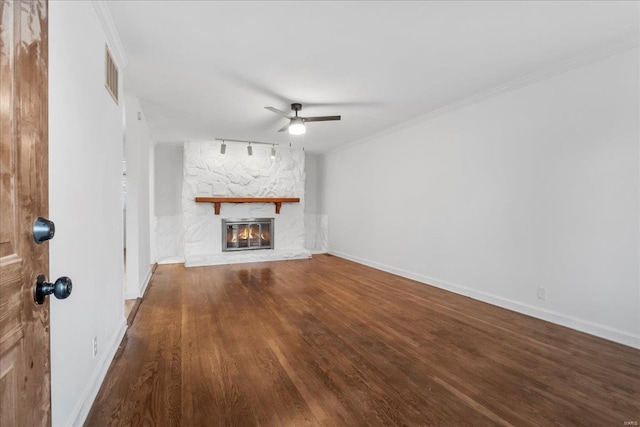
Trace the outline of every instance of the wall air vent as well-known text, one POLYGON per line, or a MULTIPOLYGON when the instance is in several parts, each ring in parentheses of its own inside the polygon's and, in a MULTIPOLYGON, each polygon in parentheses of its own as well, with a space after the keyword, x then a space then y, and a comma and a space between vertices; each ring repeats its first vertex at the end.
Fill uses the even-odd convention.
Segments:
POLYGON ((118 69, 108 48, 105 44, 105 87, 111 95, 116 103, 118 105, 118 69))

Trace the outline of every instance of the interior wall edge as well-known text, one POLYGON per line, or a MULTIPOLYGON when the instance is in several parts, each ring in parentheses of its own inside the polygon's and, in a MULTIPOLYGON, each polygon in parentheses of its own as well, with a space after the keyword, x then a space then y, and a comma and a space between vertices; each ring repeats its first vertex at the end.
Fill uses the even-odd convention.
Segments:
POLYGON ((582 332, 628 346, 640 349, 640 336, 632 334, 603 325, 563 314, 555 311, 543 309, 485 292, 479 291, 469 287, 445 281, 410 271, 393 267, 353 255, 329 249, 329 254, 376 269, 448 291, 496 306, 510 310, 582 332))
POLYGON ((139 297, 143 297, 146 291, 148 285, 150 281, 153 274, 152 270, 151 265, 150 265, 147 271, 146 276, 142 283, 141 282, 140 288, 139 297))

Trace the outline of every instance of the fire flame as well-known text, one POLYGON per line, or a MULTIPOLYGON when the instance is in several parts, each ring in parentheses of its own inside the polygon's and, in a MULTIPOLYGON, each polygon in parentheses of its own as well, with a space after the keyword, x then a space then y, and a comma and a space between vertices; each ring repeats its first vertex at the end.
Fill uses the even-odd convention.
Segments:
POLYGON ((242 227, 238 233, 233 233, 231 237, 230 243, 236 243, 238 239, 244 240, 251 239, 249 240, 257 239, 258 237, 264 241, 268 241, 270 237, 269 233, 264 232, 258 235, 257 230, 255 230, 250 227, 242 227))

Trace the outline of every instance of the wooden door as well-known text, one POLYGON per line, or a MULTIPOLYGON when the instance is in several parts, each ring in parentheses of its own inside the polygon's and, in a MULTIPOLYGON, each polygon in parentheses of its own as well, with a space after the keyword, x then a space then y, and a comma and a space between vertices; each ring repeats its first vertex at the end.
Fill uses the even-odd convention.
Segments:
POLYGON ((46 426, 51 424, 50 394, 49 321, 49 302, 36 307, 33 297, 33 287, 38 274, 48 275, 48 243, 36 244, 32 234, 33 220, 39 216, 48 217, 48 10, 46 0, 0 0, 0 262, 0 426, 46 426))

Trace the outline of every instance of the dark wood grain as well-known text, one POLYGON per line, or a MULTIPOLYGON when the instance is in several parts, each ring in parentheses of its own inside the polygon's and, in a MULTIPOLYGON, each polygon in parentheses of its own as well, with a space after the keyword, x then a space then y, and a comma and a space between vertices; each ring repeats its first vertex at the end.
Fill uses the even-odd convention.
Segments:
POLYGON ((192 268, 175 265, 158 266, 144 301, 85 423, 89 426, 123 425, 244 426, 367 425, 617 425, 640 419, 640 351, 334 257, 323 255, 304 260, 192 268))

